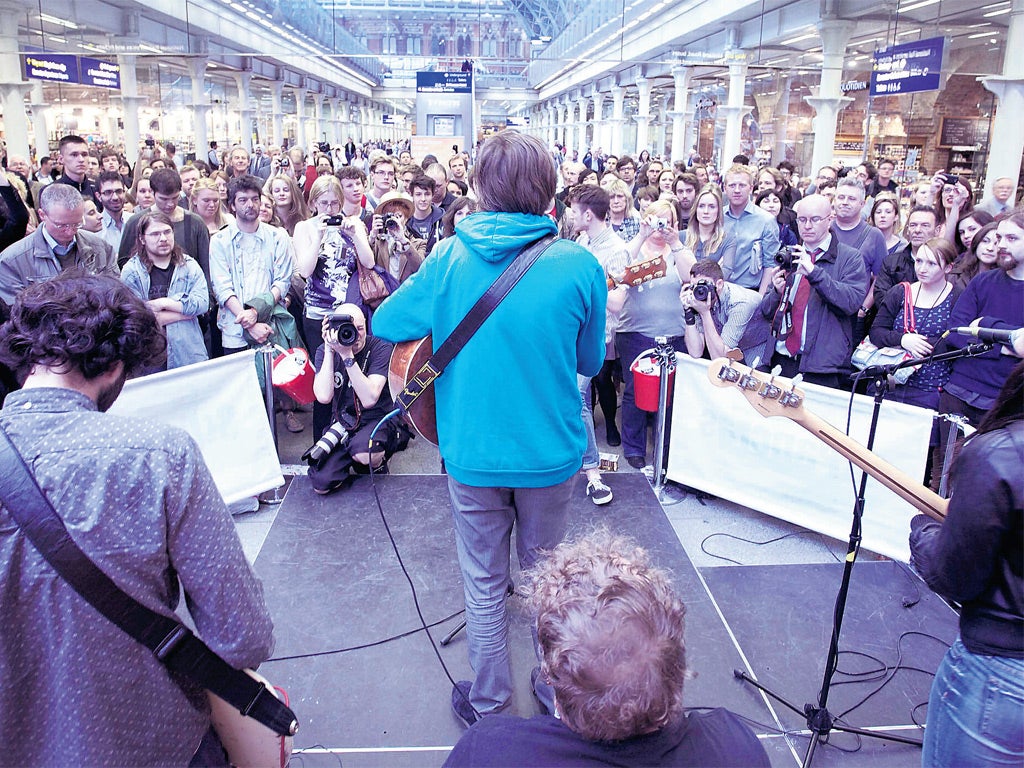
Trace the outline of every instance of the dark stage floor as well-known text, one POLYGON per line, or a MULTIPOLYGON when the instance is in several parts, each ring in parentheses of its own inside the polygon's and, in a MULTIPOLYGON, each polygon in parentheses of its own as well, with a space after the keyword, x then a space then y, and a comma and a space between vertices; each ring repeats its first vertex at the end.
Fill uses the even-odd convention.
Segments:
MULTIPOLYGON (((388 539, 367 478, 359 478, 349 490, 324 498, 314 494, 304 476, 294 479, 256 562, 276 625, 276 657, 313 656, 269 662, 260 670, 288 690, 302 726, 295 742, 294 766, 438 766, 463 730, 449 710, 450 685, 422 629, 405 576, 388 539)), ((688 662, 697 676, 686 685, 687 706, 724 706, 754 720, 775 766, 796 765, 807 741, 794 736, 792 748, 758 692, 734 678, 733 669, 747 669, 800 706, 816 697, 830 629, 831 604, 842 571, 839 565, 752 566, 694 569, 644 476, 622 473, 606 478, 615 491, 615 503, 599 509, 578 493, 570 516, 575 530, 601 523, 634 536, 660 564, 672 570, 687 606, 688 662)), ((391 476, 376 479, 384 511, 428 624, 436 642, 458 625, 463 602, 444 476, 391 476)), ((891 562, 857 564, 841 648, 871 654, 894 666, 900 648, 904 664, 934 671, 944 647, 935 641, 901 632, 924 631, 949 641, 955 636, 955 615, 918 581, 891 562), (903 599, 921 598, 912 608, 902 608, 903 599)), ((911 726, 914 707, 927 699, 931 675, 900 670, 885 688, 846 718, 858 727, 911 726)), ((511 597, 511 642, 517 690, 510 712, 528 717, 539 711, 528 687, 534 660, 528 624, 518 598, 511 597)), ((854 755, 829 746, 818 750, 816 765, 919 765, 920 751, 871 739, 854 755)), ((472 678, 461 633, 439 652, 456 680, 472 678)), ((876 679, 835 688, 833 712, 842 712, 882 683, 876 679)), ((862 673, 879 665, 865 658, 843 655, 839 669, 862 673)), ((802 729, 803 719, 775 707, 784 729, 802 729)), ((843 751, 857 747, 849 735, 834 737, 843 751)))

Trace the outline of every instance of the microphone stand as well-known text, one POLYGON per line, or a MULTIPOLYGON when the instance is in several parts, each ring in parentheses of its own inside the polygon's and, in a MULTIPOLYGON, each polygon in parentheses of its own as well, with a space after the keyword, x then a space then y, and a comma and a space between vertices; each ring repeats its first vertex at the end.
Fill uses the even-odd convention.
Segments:
MULTIPOLYGON (((807 768, 811 765, 818 744, 826 741, 829 734, 833 730, 906 744, 921 746, 922 740, 838 724, 827 706, 833 677, 838 668, 839 638, 846 607, 853 566, 856 561, 862 539, 862 521, 868 472, 862 471, 852 515, 852 524, 840 587, 834 604, 832 632, 821 686, 816 703, 809 703, 801 708, 755 680, 742 670, 734 670, 734 676, 747 682, 796 713, 804 715, 811 737, 802 765, 807 768)), ((873 447, 882 402, 889 386, 889 376, 900 369, 932 362, 941 362, 983 354, 992 348, 992 343, 970 344, 962 349, 887 365, 873 366, 862 371, 859 376, 871 378, 875 384, 872 413, 866 447, 870 451, 873 447)))

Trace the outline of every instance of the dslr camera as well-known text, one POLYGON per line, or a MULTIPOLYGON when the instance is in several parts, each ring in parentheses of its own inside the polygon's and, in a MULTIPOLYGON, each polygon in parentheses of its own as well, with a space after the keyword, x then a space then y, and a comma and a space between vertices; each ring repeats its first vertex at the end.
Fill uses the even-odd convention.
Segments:
POLYGON ((954 186, 958 184, 960 179, 958 175, 949 173, 943 173, 942 177, 945 183, 945 184, 954 186))
POLYGON ((709 298, 713 298, 717 296, 717 291, 713 283, 706 280, 700 280, 694 284, 692 291, 694 299, 702 303, 708 301, 709 298))
POLYGON ((317 145, 317 149, 322 153, 326 154, 330 152, 331 148, 330 144, 327 142, 319 142, 317 145))
POLYGON ((791 272, 795 270, 796 266, 796 262, 800 258, 795 252, 793 246, 782 246, 775 255, 774 259, 776 264, 787 272, 791 272))
POLYGON ((330 227, 339 227, 343 224, 344 220, 344 216, 340 215, 333 215, 326 218, 325 222, 325 226, 330 227))
POLYGON ((350 347, 355 344, 358 339, 358 331, 354 323, 353 315, 347 313, 334 313, 328 320, 329 328, 337 332, 338 341, 342 346, 350 347))
POLYGON ((386 213, 381 216, 380 225, 380 231, 383 233, 392 233, 399 230, 399 223, 394 213, 386 213))
POLYGON ((348 442, 350 434, 343 424, 339 421, 332 424, 319 440, 304 453, 301 458, 311 464, 318 464, 340 446, 343 448, 348 442))

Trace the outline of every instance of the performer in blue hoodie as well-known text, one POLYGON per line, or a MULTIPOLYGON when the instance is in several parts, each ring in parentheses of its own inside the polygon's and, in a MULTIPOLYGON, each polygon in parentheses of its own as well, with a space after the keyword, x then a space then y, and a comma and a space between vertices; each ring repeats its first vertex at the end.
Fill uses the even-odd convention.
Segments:
MULTIPOLYGON (((558 240, 545 251, 436 381, 438 443, 448 474, 459 561, 464 581, 469 658, 477 679, 459 682, 452 691, 452 710, 467 725, 506 706, 512 695, 505 602, 510 581, 509 564, 512 523, 517 525, 517 552, 521 566, 532 567, 540 550, 550 550, 563 540, 566 515, 586 444, 575 376, 595 376, 603 365, 606 278, 594 256, 573 242, 558 240)), ((557 181, 545 147, 539 139, 507 130, 487 139, 479 149, 473 183, 480 210, 460 221, 452 238, 441 241, 419 270, 379 307, 373 318, 374 335, 396 342, 432 335, 435 350, 451 333, 473 305, 524 247, 557 230, 549 216, 557 181)))

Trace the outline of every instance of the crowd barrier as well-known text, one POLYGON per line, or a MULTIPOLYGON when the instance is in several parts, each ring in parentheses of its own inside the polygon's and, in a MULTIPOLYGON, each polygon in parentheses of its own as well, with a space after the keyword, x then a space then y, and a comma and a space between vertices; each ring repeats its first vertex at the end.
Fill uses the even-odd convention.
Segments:
POLYGON ((110 412, 150 420, 155 420, 183 429, 195 439, 226 503, 231 503, 283 485, 284 481, 255 368, 255 351, 250 350, 128 381, 110 412))
MULTIPOLYGON (((848 461, 789 418, 760 416, 735 387, 718 388, 707 379, 708 363, 678 352, 667 473, 669 479, 846 542, 850 532, 856 492, 848 461)), ((933 416, 931 411, 886 400, 882 406, 873 452, 913 477, 923 477, 933 416)), ((867 483, 862 545, 871 551, 905 562, 909 561, 909 521, 918 511, 872 478, 867 483)), ((800 385, 806 396, 803 407, 845 432, 850 393, 809 384, 800 385)), ((873 402, 869 397, 855 395, 849 436, 866 445, 873 402)), ((861 471, 855 466, 853 476, 859 486, 861 471)))

